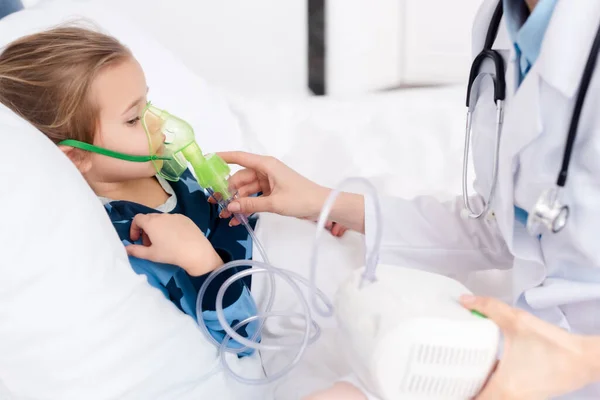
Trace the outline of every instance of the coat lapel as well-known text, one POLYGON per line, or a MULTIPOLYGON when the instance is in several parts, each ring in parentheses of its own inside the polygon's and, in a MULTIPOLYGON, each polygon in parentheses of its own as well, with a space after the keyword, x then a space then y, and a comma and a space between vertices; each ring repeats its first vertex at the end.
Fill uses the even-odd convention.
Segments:
POLYGON ((500 142, 500 151, 498 169, 498 179, 496 197, 493 207, 503 211, 497 214, 499 227, 507 241, 509 248, 513 251, 514 228, 514 176, 518 169, 518 155, 519 151, 541 134, 542 130, 539 91, 539 77, 534 67, 517 90, 518 80, 518 66, 514 49, 507 64, 506 78, 507 90, 503 127, 500 142))

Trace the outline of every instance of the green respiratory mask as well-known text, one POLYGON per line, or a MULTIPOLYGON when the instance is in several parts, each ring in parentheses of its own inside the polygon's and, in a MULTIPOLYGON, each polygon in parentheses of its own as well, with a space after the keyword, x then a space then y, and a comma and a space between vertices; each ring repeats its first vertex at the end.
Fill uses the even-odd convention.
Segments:
POLYGON ((148 103, 141 116, 141 122, 147 137, 149 146, 149 155, 131 155, 114 151, 75 140, 64 140, 58 144, 68 146, 110 157, 131 162, 151 162, 156 170, 158 175, 169 181, 177 181, 188 167, 188 162, 192 169, 200 185, 223 206, 223 202, 231 201, 235 195, 230 191, 228 181, 230 170, 228 164, 215 154, 204 155, 195 140, 193 128, 185 121, 148 103))

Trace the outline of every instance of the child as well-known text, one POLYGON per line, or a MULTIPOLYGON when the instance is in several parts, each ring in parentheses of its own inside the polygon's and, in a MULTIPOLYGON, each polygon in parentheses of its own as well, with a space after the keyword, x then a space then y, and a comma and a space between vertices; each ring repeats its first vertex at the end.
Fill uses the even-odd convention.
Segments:
MULTIPOLYGON (((73 27, 62 27, 24 37, 10 44, 0 55, 0 101, 37 128, 56 144, 69 139, 128 155, 148 155, 150 145, 139 118, 147 103, 147 86, 142 69, 129 50, 112 37, 85 29, 73 27)), ((166 213, 187 215, 205 235, 176 265, 150 261, 135 257, 135 252, 129 251, 131 265, 136 273, 145 275, 150 285, 158 289, 183 312, 197 320, 196 301, 198 291, 210 272, 229 261, 252 259, 252 242, 244 226, 229 227, 227 220, 219 218, 218 206, 209 203, 206 195, 189 171, 185 171, 178 182, 168 182, 159 176, 151 162, 130 162, 68 146, 58 146, 72 160, 104 205, 122 242, 127 246, 133 243, 130 233, 131 222, 136 214, 166 213)), ((223 303, 227 320, 233 326, 257 312, 250 293, 251 279, 246 278, 237 282, 228 289, 223 303)), ((214 312, 217 290, 227 278, 239 271, 233 269, 219 275, 211 284, 204 298, 202 318, 212 336, 220 342, 225 336, 214 312)), ((253 332, 254 324, 238 330, 248 338, 253 332)), ((186 241, 177 231, 170 233, 179 240, 186 241)), ((143 238, 135 237, 137 243, 142 243, 143 238)), ((240 355, 248 355, 253 351, 247 350, 240 355)), ((234 342, 230 342, 230 346, 240 346, 234 342)), ((251 226, 257 221, 251 218, 251 226)))
MULTIPOLYGON (((131 264, 135 272, 146 276, 149 284, 157 288, 183 312, 197 320, 196 301, 198 291, 210 272, 228 261, 252 259, 252 241, 243 226, 228 227, 229 221, 219 218, 218 206, 211 203, 190 172, 186 170, 177 182, 168 182, 158 175, 153 162, 132 162, 106 155, 105 150, 132 156, 149 156, 149 151, 160 152, 160 143, 151 145, 159 148, 149 149, 149 140, 140 119, 147 104, 148 89, 142 68, 128 49, 114 38, 101 33, 78 27, 60 27, 21 38, 7 46, 0 56, 0 101, 37 128, 61 148, 77 167, 103 204, 125 246, 133 244, 129 232, 135 214, 165 213, 183 214, 190 218, 204 234, 204 241, 195 249, 196 257, 192 263, 171 264, 141 259, 129 249, 131 264), (66 140, 97 146, 86 150, 59 144, 66 140)), ((257 312, 250 293, 251 277, 236 282, 227 290, 223 304, 228 322, 233 326, 257 312)), ((232 269, 218 275, 208 288, 202 304, 202 318, 212 336, 220 342, 225 336, 214 312, 216 293, 224 281, 240 270, 232 269)), ((251 337, 255 325, 251 324, 238 332, 251 337)), ((339 237, 346 230, 338 225, 333 232, 339 237)), ((256 219, 250 219, 251 227, 255 227, 256 219)), ((174 236, 184 240, 177 232, 170 232, 174 236)), ((144 238, 136 238, 140 244, 144 238)))

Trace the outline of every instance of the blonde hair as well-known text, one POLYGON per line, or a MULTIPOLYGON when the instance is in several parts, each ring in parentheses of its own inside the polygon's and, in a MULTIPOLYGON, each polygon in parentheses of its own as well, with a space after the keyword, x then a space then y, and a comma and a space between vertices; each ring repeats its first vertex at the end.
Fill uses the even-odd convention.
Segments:
POLYGON ((97 125, 98 110, 89 95, 90 89, 94 79, 102 69, 119 63, 131 57, 131 52, 115 38, 92 30, 78 27, 59 27, 20 38, 8 45, 0 55, 0 102, 28 121, 56 143, 66 139, 75 139, 92 144, 97 125))

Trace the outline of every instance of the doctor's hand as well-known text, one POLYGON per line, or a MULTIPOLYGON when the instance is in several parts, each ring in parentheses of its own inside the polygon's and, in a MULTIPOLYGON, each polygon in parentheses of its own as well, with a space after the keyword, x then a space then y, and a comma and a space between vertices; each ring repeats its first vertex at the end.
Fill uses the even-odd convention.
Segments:
POLYGON ((577 390, 593 382, 592 368, 583 337, 569 333, 524 311, 513 308, 496 299, 467 296, 462 296, 461 303, 467 308, 484 314, 498 325, 504 334, 504 349, 502 358, 483 389, 475 400, 524 399, 531 400, 551 398, 577 390))
POLYGON ((223 265, 223 261, 203 233, 192 220, 182 214, 139 214, 133 219, 130 230, 130 238, 134 243, 142 238, 142 245, 133 244, 126 247, 127 253, 131 256, 156 262, 176 265, 182 268, 191 276, 200 276, 206 274, 223 265))
POLYGON ((318 217, 319 211, 329 192, 326 188, 320 186, 299 174, 277 159, 271 157, 242 152, 227 152, 218 154, 227 164, 236 164, 246 168, 232 175, 229 182, 232 188, 238 191, 240 199, 231 203, 227 209, 232 213, 250 214, 258 212, 269 212, 287 216, 310 219, 318 217), (247 197, 261 192, 263 196, 257 197, 247 197))
MULTIPOLYGON (((331 190, 319 185, 304 177, 277 159, 271 157, 242 152, 225 152, 217 154, 227 163, 239 165, 246 168, 237 172, 231 177, 229 182, 232 188, 237 190, 240 198, 229 205, 228 212, 224 212, 224 217, 228 217, 232 214, 239 213, 248 215, 259 212, 269 212, 281 215, 311 220, 316 220, 331 190), (248 197, 261 192, 261 197, 248 197)), ((331 218, 337 225, 330 223, 329 227, 334 235, 339 236, 344 233, 346 227, 359 231, 364 231, 364 213, 362 196, 356 195, 344 194, 339 197, 331 214, 331 218)), ((234 221, 231 225, 237 225, 238 221, 234 221)))

